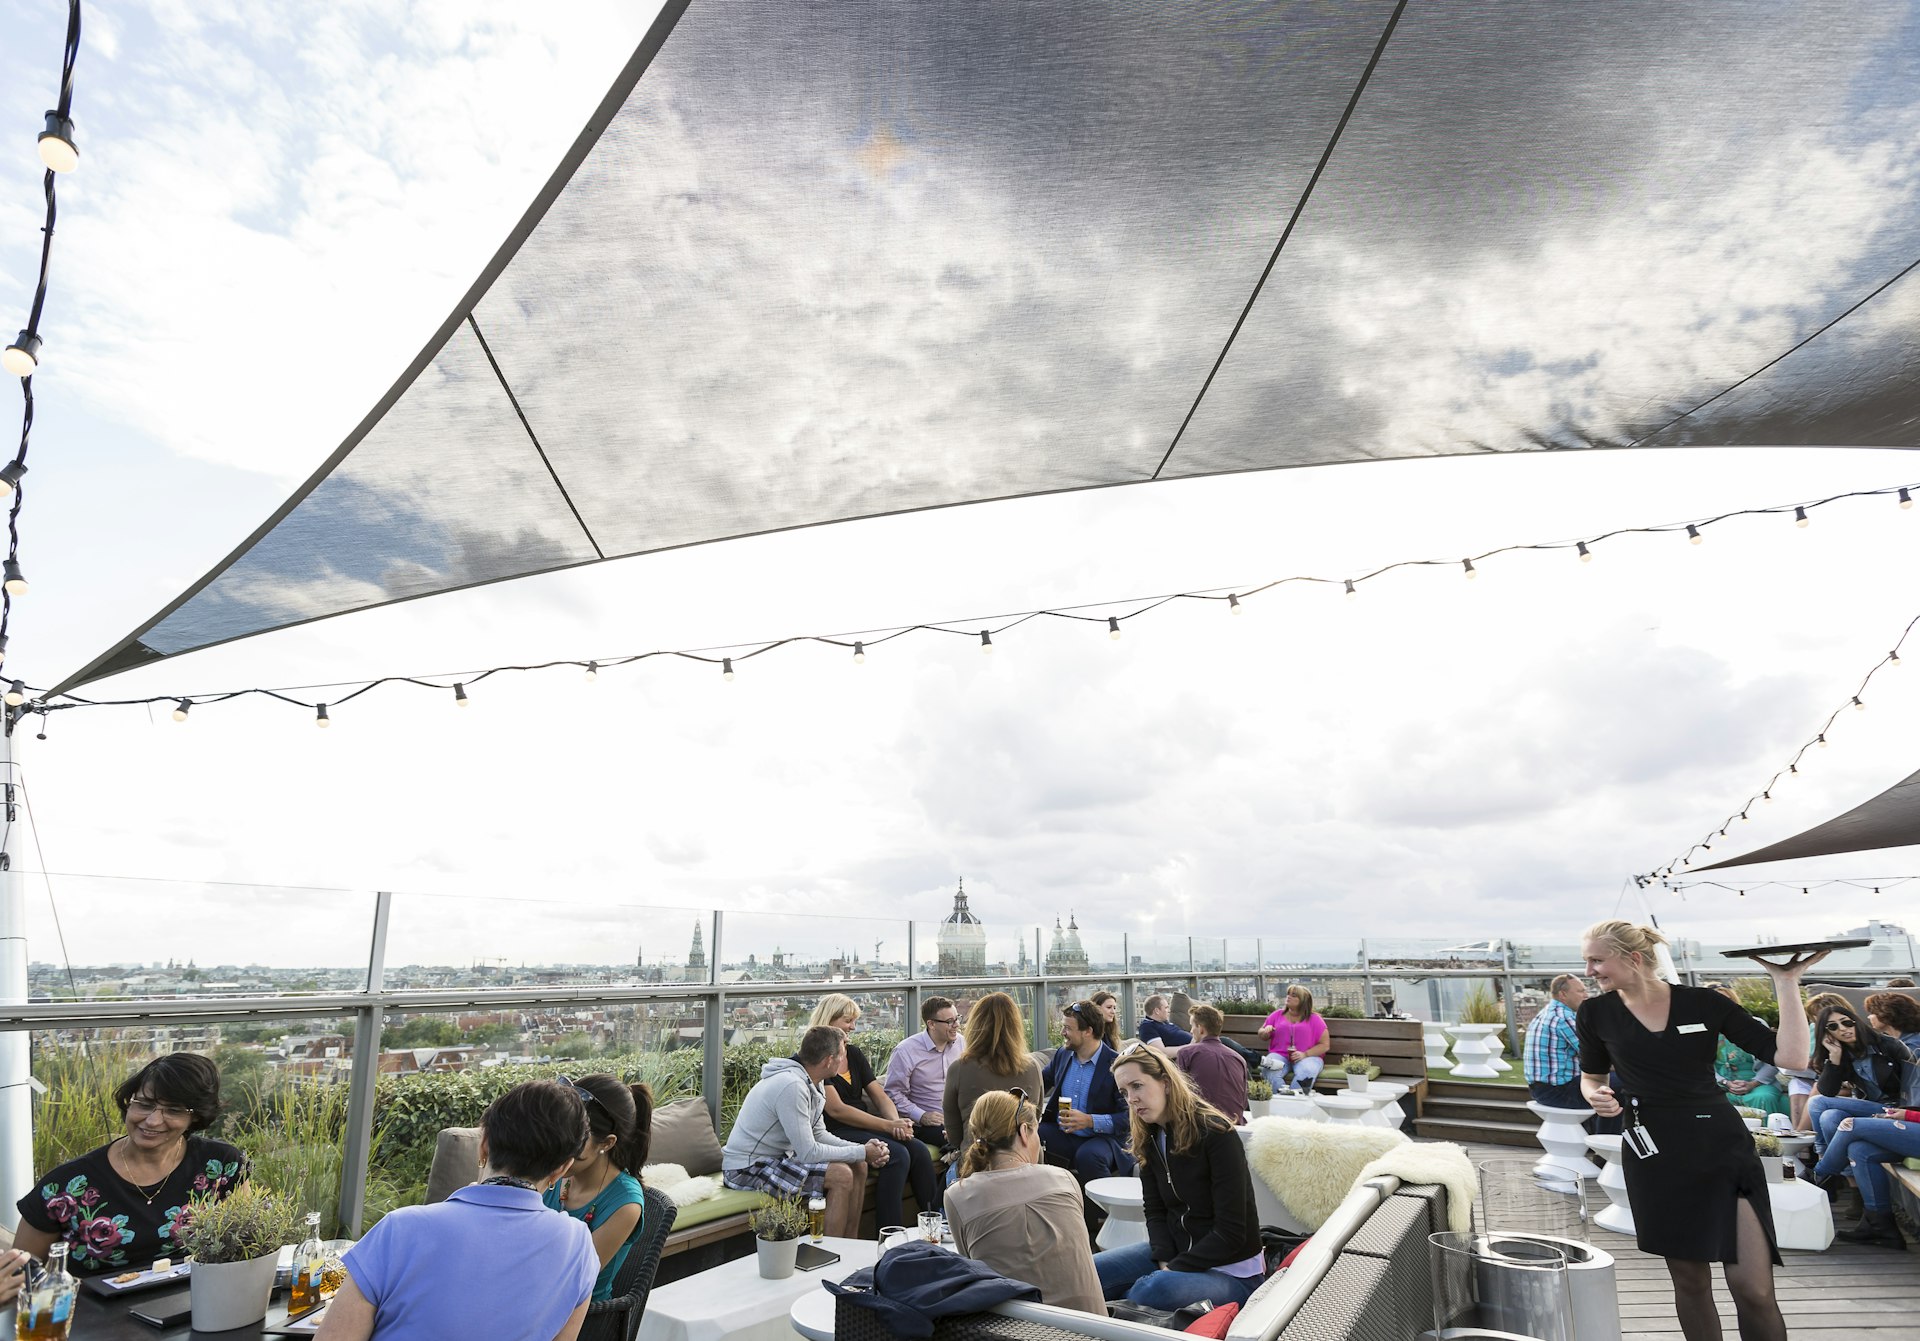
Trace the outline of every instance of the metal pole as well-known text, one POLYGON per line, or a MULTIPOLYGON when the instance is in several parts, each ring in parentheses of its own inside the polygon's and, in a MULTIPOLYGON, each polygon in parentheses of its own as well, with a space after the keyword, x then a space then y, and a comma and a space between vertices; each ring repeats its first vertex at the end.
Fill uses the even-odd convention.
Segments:
POLYGON ((1255 973, 1253 983, 1255 1000, 1267 1000, 1266 989, 1264 943, 1264 938, 1256 938, 1255 973))
POLYGON ((384 989, 384 957, 390 917, 392 895, 384 890, 375 894, 374 920, 368 962, 367 992, 377 1000, 357 1011, 342 1166, 339 1217, 344 1235, 357 1238, 363 1225, 384 1011, 378 1000, 384 989))
POLYGON ((1517 1029, 1513 975, 1509 966, 1503 973, 1504 1000, 1506 1021, 1506 1047, 1508 1055, 1516 1066, 1522 1064, 1522 1037, 1517 1029))
MULTIPOLYGON (((22 810, 17 790, 20 779, 14 760, 14 731, 21 715, 8 709, 0 739, 0 785, 4 785, 5 827, 0 833, 0 1003, 23 1004, 29 1000, 25 881, 14 868, 16 821, 22 810)), ((12 1189, 31 1189, 34 1180, 30 1078, 30 1036, 25 1030, 0 1033, 0 1181, 0 1186, 12 1189)), ((0 1224, 10 1233, 17 1227, 18 1216, 10 1198, 0 1198, 0 1224)))
MULTIPOLYGON (((702 1039, 703 1043, 702 1091, 716 1133, 721 1133, 724 1086, 725 998, 723 992, 716 990, 705 1002, 702 1039)), ((712 947, 709 963, 710 981, 718 990, 725 913, 715 909, 712 927, 712 947)))
POLYGON ((1360 957, 1363 980, 1363 1014, 1371 1016, 1376 1012, 1374 983, 1369 955, 1364 937, 1360 943, 1360 957))

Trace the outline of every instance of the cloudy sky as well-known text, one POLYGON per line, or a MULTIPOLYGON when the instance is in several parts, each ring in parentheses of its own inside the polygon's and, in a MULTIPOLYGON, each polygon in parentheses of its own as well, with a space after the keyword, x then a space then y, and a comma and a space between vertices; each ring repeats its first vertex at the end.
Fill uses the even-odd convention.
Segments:
MULTIPOLYGON (((393 687, 336 710, 331 731, 273 702, 62 713, 21 751, 43 858, 74 957, 353 958, 363 934, 365 894, 241 893, 211 884, 405 892, 393 958, 612 957, 684 943, 695 908, 740 913, 729 943, 899 944, 898 917, 937 917, 959 875, 996 928, 1075 912, 1094 935, 1566 937, 1746 801, 1849 694, 1912 619, 1920 515, 1880 498, 1715 526, 1698 548, 1670 535, 1609 540, 1587 566, 1558 551, 1385 577, 1356 600, 1297 584, 1225 610, 1179 603, 1129 621, 1118 644, 1100 626, 1037 620, 995 641, 916 634, 851 658, 810 644, 743 661, 734 683, 691 661, 491 678, 457 711, 449 691, 393 687), (569 904, 486 916, 451 910, 468 895, 569 904), (805 909, 842 919, 829 932, 768 920, 805 909), (128 929, 129 898, 177 914, 128 929)), ((1274 52, 1244 32, 1181 51, 1194 71, 1238 61, 1195 108, 1147 83, 1138 107, 1066 103, 1070 135, 1002 145, 948 101, 982 58, 964 31, 940 35, 956 75, 924 81, 926 34, 898 34, 899 76, 818 104, 782 93, 833 84, 834 36, 730 65, 705 27, 617 129, 618 163, 685 214, 556 212, 555 237, 595 240, 606 268, 512 272, 479 311, 561 466, 610 483, 581 502, 621 549, 680 542, 700 516, 806 519, 978 495, 1000 474, 1037 486, 1140 478, 1163 450, 1266 250, 1312 154, 1254 121, 1189 163, 1168 109, 1222 124, 1276 78, 1326 122, 1370 38, 1359 23, 1274 52), (1125 194, 1125 134, 1166 160, 1138 233, 1088 237, 1069 209, 1125 194), (706 81, 737 92, 723 119, 699 115, 706 81), (1204 226, 1168 227, 1168 201, 1193 201, 1204 226), (878 262, 905 238, 915 247, 898 276, 878 262)), ((652 17, 612 5, 281 8, 197 3, 90 12, 75 92, 84 166, 64 180, 22 551, 34 590, 18 607, 9 667, 44 686, 88 662, 207 571, 324 460, 443 320, 545 180, 652 17)), ((1791 41, 1823 95, 1716 104, 1730 84, 1692 91, 1690 163, 1651 112, 1603 113, 1591 87, 1551 108, 1562 158, 1593 162, 1596 118, 1619 161, 1572 178, 1527 157, 1483 175, 1471 151, 1509 132, 1515 81, 1483 78, 1443 136, 1454 189, 1328 176, 1325 226, 1287 260, 1193 429, 1191 468, 1520 444, 1519 430, 1615 443, 1764 363, 1912 259, 1915 118, 1859 92, 1912 53, 1911 24, 1892 23, 1864 65, 1859 35, 1757 34, 1722 57, 1760 62, 1791 41), (1525 204, 1563 221, 1564 236, 1529 235, 1525 204), (1692 215, 1672 185, 1709 184, 1692 215)), ((861 521, 650 555, 350 615, 210 650, 93 687, 114 696, 333 683, 403 672, 450 682, 486 665, 725 645, 1073 605, 1324 576, 1914 482, 1920 463, 1895 450, 1778 447, 1393 460, 1172 481, 861 521)), ((522 471, 461 406, 454 345, 403 421, 439 454, 367 453, 355 524, 404 497, 439 533, 479 525, 466 553, 540 551, 546 524, 522 471)), ((1920 854, 1903 850, 1754 873, 1888 885, 1659 896, 1663 924, 1711 941, 1914 918, 1920 854)), ((1890 672, 1738 837, 1755 847, 1815 823, 1909 774, 1920 702, 1911 667, 1890 672)), ((31 141, 58 74, 58 15, 16 1, 0 9, 0 119, 24 148, 0 163, 0 306, 25 311, 40 219, 31 141)), ((367 531, 307 546, 308 573, 266 567, 282 606, 487 575, 367 531)), ((1788 364, 1701 440, 1836 441, 1776 434, 1788 364)), ((1626 69, 1669 100, 1680 31, 1596 58, 1595 85, 1626 69)), ((1911 345, 1910 296, 1897 287, 1848 349, 1873 370, 1911 345)), ((1384 108, 1447 72, 1445 32, 1409 44, 1384 108)), ((1845 401, 1850 443, 1900 441, 1901 415, 1845 401)), ((1152 34, 1117 31, 1079 58, 1126 73, 1152 34)), ((1355 162, 1397 162, 1390 126, 1355 123, 1355 162)))

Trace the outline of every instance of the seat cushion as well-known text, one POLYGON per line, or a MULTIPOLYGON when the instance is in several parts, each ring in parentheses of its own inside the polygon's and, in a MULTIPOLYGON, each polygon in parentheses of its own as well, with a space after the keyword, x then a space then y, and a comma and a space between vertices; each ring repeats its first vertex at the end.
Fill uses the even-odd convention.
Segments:
POLYGON ((474 1182, 478 1174, 480 1127, 443 1128, 438 1134, 427 1185, 426 1204, 435 1204, 444 1201, 455 1191, 474 1182))
POLYGON ((771 1199, 763 1193, 722 1188, 720 1192, 709 1198, 678 1209, 674 1225, 675 1233, 748 1212, 769 1203, 771 1199))
MULTIPOLYGON (((722 1148, 714 1131, 710 1114, 702 1098, 685 1098, 660 1106, 653 1112, 648 1162, 680 1165, 691 1176, 719 1173, 722 1167, 722 1148)), ((685 1225, 684 1212, 681 1224, 685 1225)))

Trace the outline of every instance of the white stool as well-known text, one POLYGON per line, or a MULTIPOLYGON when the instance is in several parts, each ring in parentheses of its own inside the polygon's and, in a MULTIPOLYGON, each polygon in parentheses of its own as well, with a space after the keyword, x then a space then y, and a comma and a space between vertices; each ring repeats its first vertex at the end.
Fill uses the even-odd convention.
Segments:
POLYGON ((1370 1081, 1365 1092, 1366 1097, 1384 1096, 1388 1102, 1380 1104, 1362 1119, 1365 1124, 1400 1128, 1404 1126, 1406 1115, 1399 1101, 1410 1091, 1410 1085, 1375 1079, 1370 1081))
POLYGON ((1329 1121, 1337 1125, 1365 1126, 1365 1116, 1375 1109, 1370 1096, 1364 1095, 1353 1096, 1342 1093, 1321 1095, 1316 1093, 1311 1101, 1325 1113, 1329 1121))
POLYGON ((1628 1194, 1621 1166, 1621 1135, 1586 1135, 1585 1140, 1586 1147, 1608 1161, 1596 1180, 1606 1194, 1610 1204, 1594 1216, 1594 1223, 1605 1230, 1630 1236, 1637 1232, 1633 1221, 1628 1194))
POLYGON ((1301 1095, 1275 1094, 1269 1105, 1269 1115, 1274 1116, 1322 1122, 1329 1121, 1328 1115, 1317 1106, 1312 1099, 1301 1095))
POLYGON ((1140 1179, 1135 1176, 1112 1176, 1089 1181, 1084 1187, 1085 1195, 1107 1212, 1108 1217, 1099 1234, 1097 1246, 1102 1249, 1111 1249, 1149 1241, 1144 1224, 1143 1202, 1140 1179))
POLYGON ((1489 1034, 1487 1040, 1490 1051, 1490 1063, 1496 1071, 1506 1073, 1512 1071, 1512 1065, 1504 1058, 1504 1039, 1500 1030, 1502 1026, 1496 1026, 1495 1031, 1489 1034))
POLYGON ((1534 1165, 1534 1173, 1545 1185, 1562 1184, 1595 1178, 1598 1172, 1586 1157, 1587 1135, 1581 1124, 1595 1115, 1590 1108, 1562 1108, 1529 1101, 1526 1107, 1542 1120, 1535 1136, 1547 1154, 1534 1165))
POLYGON ((1810 1167, 1814 1160, 1813 1149, 1813 1136, 1804 1134, 1778 1136, 1782 1155, 1810 1167))
POLYGON ((1803 1179, 1767 1184, 1778 1247, 1782 1249, 1824 1251, 1832 1245, 1835 1235, 1829 1199, 1823 1190, 1803 1179))
POLYGON ((1423 1042, 1425 1049, 1425 1064, 1429 1070, 1447 1068, 1452 1064, 1448 1054, 1449 1041, 1442 1025, 1431 1023, 1423 1023, 1423 1042))
POLYGON ((1501 1026, 1461 1024, 1449 1027, 1454 1040, 1453 1051, 1456 1061, 1449 1074, 1455 1077, 1494 1079, 1500 1073, 1493 1064, 1494 1056, 1489 1036, 1501 1026))

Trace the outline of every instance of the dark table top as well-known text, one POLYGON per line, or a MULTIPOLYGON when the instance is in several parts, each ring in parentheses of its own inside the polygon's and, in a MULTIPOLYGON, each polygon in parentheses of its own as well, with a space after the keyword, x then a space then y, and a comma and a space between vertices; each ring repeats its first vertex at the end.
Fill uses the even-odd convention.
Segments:
MULTIPOLYGON (((186 1322, 160 1329, 130 1316, 136 1310, 165 1305, 175 1300, 185 1305, 189 1289, 183 1284, 180 1288, 158 1289, 122 1297, 103 1298, 82 1287, 76 1302, 71 1341, 183 1341, 213 1338, 235 1341, 272 1335, 263 1328, 286 1321, 285 1291, 276 1288, 264 1322, 252 1326, 212 1333, 196 1331, 186 1322)), ((14 1326, 13 1309, 9 1306, 0 1309, 0 1319, 4 1319, 4 1335, 11 1337, 14 1326)))

